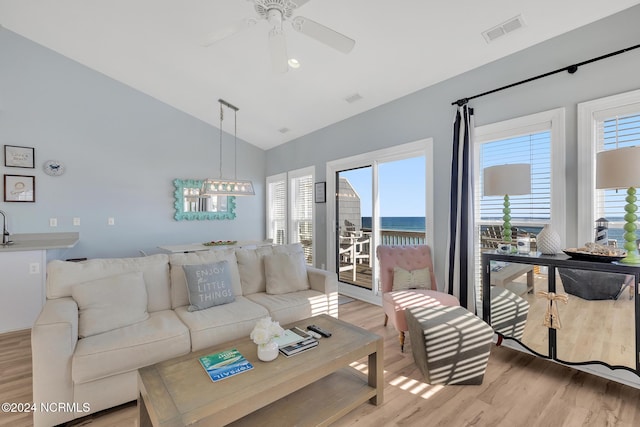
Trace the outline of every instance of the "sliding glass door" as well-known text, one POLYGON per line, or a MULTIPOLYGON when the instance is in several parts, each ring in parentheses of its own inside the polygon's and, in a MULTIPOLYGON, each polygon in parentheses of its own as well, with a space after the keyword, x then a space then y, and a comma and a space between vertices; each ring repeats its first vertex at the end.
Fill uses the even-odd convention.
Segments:
POLYGON ((328 180, 335 190, 335 197, 328 207, 328 214, 334 222, 334 232, 328 266, 338 274, 342 293, 349 294, 348 288, 359 297, 365 294, 378 295, 376 248, 379 244, 394 245, 424 244, 426 240, 428 217, 426 213, 428 204, 427 177, 427 153, 424 140, 421 144, 408 144, 412 149, 373 153, 354 159, 347 159, 329 164, 328 169, 332 179, 328 180))
POLYGON ((373 170, 372 166, 365 166, 359 168, 337 172, 336 204, 337 208, 336 251, 336 265, 340 281, 372 290, 371 256, 372 224, 372 174, 373 170))

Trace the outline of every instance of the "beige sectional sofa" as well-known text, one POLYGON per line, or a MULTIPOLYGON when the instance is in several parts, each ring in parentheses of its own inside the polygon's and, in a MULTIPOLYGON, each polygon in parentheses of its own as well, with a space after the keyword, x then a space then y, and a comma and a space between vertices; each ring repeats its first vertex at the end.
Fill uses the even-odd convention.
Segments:
POLYGON ((322 313, 337 316, 337 274, 306 266, 300 244, 245 249, 224 249, 172 255, 161 254, 137 258, 97 259, 80 262, 52 261, 47 266, 47 300, 32 330, 33 376, 33 398, 36 403, 63 403, 63 410, 48 413, 34 412, 35 427, 55 425, 137 399, 137 369, 164 360, 249 335, 258 319, 268 316, 284 324, 322 313), (206 273, 220 267, 231 279, 223 295, 231 295, 232 301, 193 311, 188 310, 193 303, 193 278, 189 282, 185 266, 196 266, 206 273))

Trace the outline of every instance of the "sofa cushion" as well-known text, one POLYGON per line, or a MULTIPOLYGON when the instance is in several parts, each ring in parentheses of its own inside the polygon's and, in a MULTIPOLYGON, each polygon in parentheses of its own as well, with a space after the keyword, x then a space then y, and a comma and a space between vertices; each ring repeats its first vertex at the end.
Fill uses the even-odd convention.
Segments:
POLYGON ((188 353, 190 349, 188 329, 171 310, 152 312, 147 320, 129 326, 79 340, 72 361, 72 378, 74 383, 83 383, 130 371, 188 353))
POLYGON ((176 308, 175 312, 188 328, 191 335, 191 347, 193 351, 248 336, 258 320, 269 315, 267 309, 253 302, 242 296, 236 296, 236 300, 231 303, 189 313, 186 306, 176 308))
POLYGON ((233 290, 236 297, 242 295, 242 290, 236 257, 233 249, 214 249, 216 250, 194 252, 190 253, 181 253, 171 254, 169 258, 170 265, 171 289, 171 307, 174 309, 178 307, 189 305, 188 291, 185 273, 182 267, 184 265, 190 265, 207 264, 220 261, 228 261, 233 290))
POLYGON ((47 299, 71 297, 71 288, 76 284, 125 273, 139 271, 143 273, 148 299, 147 310, 151 312, 169 309, 171 305, 169 289, 170 289, 169 274, 169 257, 165 254, 159 254, 146 257, 102 259, 95 259, 79 262, 74 262, 55 260, 49 262, 47 268, 47 299))
POLYGON ((281 294, 309 289, 309 284, 304 256, 302 252, 289 254, 285 253, 274 253, 265 257, 266 292, 270 294, 281 294))
POLYGON ((401 267, 395 266, 393 270, 393 281, 392 290, 395 291, 410 289, 431 289, 431 276, 430 269, 427 267, 421 269, 407 270, 401 267))
POLYGON ((228 261, 220 261, 215 263, 195 265, 183 265, 182 267, 185 273, 188 289, 189 302, 188 311, 195 311, 232 302, 236 299, 232 287, 228 261))
POLYGON ((79 312, 78 331, 78 336, 82 338, 102 333, 146 320, 149 316, 147 309, 147 295, 142 272, 131 272, 77 284, 72 287, 72 296, 78 305, 79 312))
POLYGON ((283 325, 289 323, 320 314, 329 313, 328 295, 312 289, 276 295, 272 295, 265 293, 259 293, 248 295, 247 298, 254 302, 263 306, 268 310, 272 319, 279 322, 283 325))
POLYGON ((266 291, 266 282, 264 262, 264 257, 274 252, 271 246, 263 246, 253 249, 236 249, 236 255, 241 282, 243 295, 248 295, 253 293, 266 291))
POLYGON ((304 253, 303 245, 299 242, 296 243, 294 243, 282 245, 276 245, 272 246, 272 249, 274 253, 284 253, 289 254, 304 253))

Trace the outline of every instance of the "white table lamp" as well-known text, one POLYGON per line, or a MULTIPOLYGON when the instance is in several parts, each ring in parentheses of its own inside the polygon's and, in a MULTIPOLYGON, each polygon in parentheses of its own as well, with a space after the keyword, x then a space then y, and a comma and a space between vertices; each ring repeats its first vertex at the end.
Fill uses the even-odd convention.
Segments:
POLYGON ((596 164, 596 189, 627 189, 627 193, 624 218, 625 222, 624 228, 625 232, 624 236, 625 242, 624 247, 627 252, 626 257, 620 262, 632 264, 640 264, 640 258, 636 242, 636 223, 637 217, 635 213, 637 209, 636 202, 636 187, 640 186, 640 146, 633 146, 607 150, 597 153, 596 164))
POLYGON ((512 241, 511 221, 509 195, 521 195, 530 194, 531 190, 531 168, 530 164, 508 164, 489 167, 484 169, 484 181, 483 190, 485 196, 504 196, 503 221, 503 241, 508 242, 512 241))

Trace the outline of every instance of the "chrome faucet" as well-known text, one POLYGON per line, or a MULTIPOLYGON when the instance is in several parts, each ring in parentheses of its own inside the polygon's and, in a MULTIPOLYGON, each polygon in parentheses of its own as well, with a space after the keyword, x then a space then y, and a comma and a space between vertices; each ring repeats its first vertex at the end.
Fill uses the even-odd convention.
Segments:
POLYGON ((13 242, 9 240, 10 235, 7 229, 7 224, 6 215, 4 211, 0 210, 0 214, 2 214, 3 218, 3 222, 2 241, 2 245, 5 246, 12 244, 13 242))

